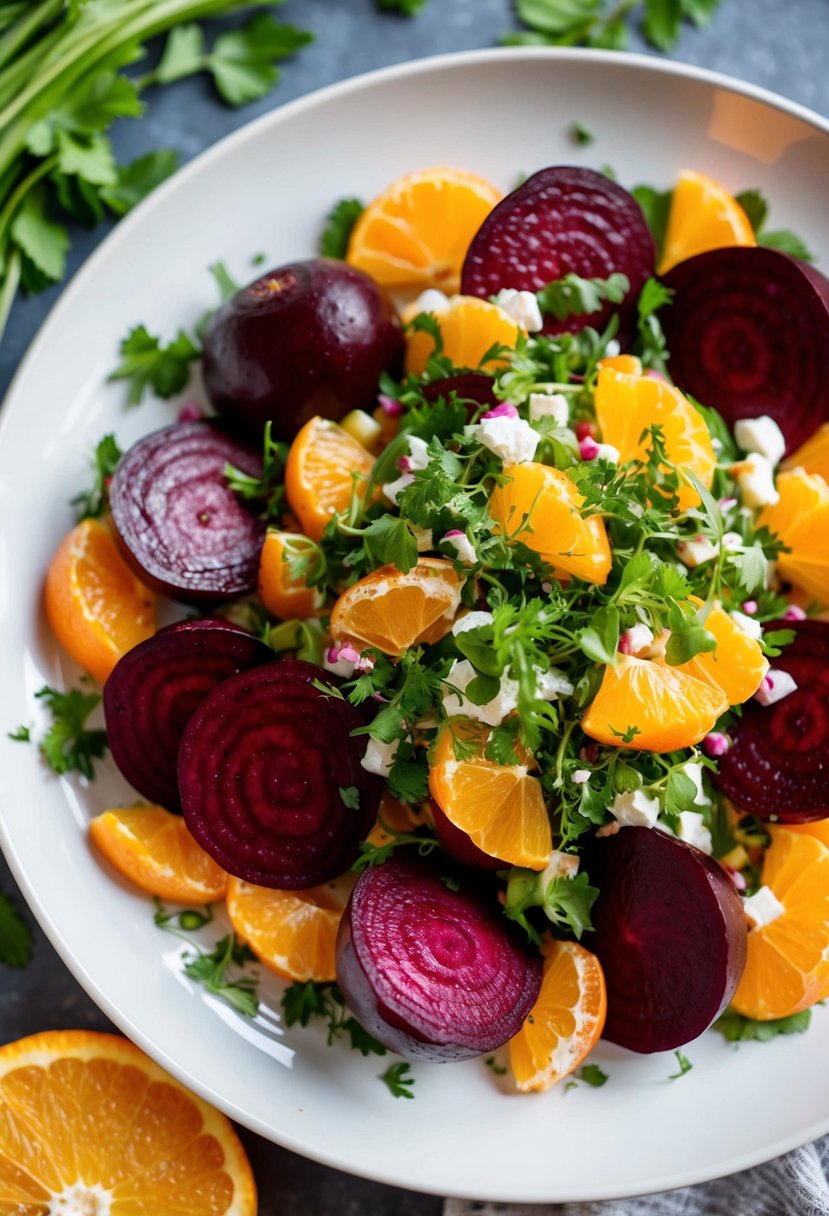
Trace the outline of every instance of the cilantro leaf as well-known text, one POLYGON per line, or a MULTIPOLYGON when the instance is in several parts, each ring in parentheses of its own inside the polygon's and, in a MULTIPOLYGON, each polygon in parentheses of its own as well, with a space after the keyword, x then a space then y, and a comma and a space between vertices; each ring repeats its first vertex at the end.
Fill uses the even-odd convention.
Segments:
POLYGON ((345 258, 351 233, 364 208, 363 202, 359 198, 350 197, 339 200, 328 213, 319 242, 319 252, 324 256, 341 260, 345 258))
POLYGON ((535 293, 541 311, 553 315, 559 322, 574 316, 587 315, 598 311, 604 302, 620 303, 631 287, 627 276, 621 273, 613 273, 607 278, 583 278, 570 272, 561 278, 550 283, 535 293))
POLYGON ((0 964, 14 968, 22 968, 30 961, 32 950, 32 935, 30 929, 9 897, 0 891, 0 964))
POLYGON ((99 729, 86 729, 85 724, 88 717, 101 701, 99 693, 84 693, 76 688, 62 693, 46 685, 34 695, 43 700, 52 718, 52 725, 40 745, 44 757, 55 772, 62 775, 76 770, 91 781, 95 776, 93 760, 103 757, 107 747, 106 731, 99 729))
MULTIPOLYGON (((175 27, 168 34, 160 61, 152 74, 152 83, 165 84, 170 83, 201 71, 205 60, 205 41, 202 29, 196 24, 192 23, 175 27)), ((145 88, 150 81, 148 77, 142 82, 145 88)))
POLYGON ((108 496, 107 488, 122 453, 113 433, 108 433, 97 443, 92 462, 93 476, 92 486, 89 490, 80 492, 70 500, 70 505, 77 507, 77 520, 100 517, 107 508, 108 496))
POLYGON ((754 1040, 764 1042, 775 1038, 780 1035, 803 1033, 808 1029, 811 1021, 811 1010, 807 1009, 803 1011, 787 1017, 765 1021, 756 1021, 728 1008, 713 1025, 713 1029, 717 1030, 730 1042, 754 1040))
POLYGON ((693 807, 697 794, 697 789, 692 779, 679 767, 675 767, 670 770, 666 784, 664 809, 667 815, 676 816, 693 807))
POLYGON ((257 992, 258 977, 251 975, 243 975, 234 979, 227 979, 228 970, 232 964, 239 966, 255 957, 246 947, 242 945, 233 933, 218 941, 211 952, 199 952, 185 964, 184 970, 188 977, 203 985, 208 992, 222 998, 244 1016, 255 1017, 259 1007, 257 992))
POLYGON ((124 215, 151 193, 154 189, 177 170, 179 162, 179 153, 174 149, 166 148, 150 152, 125 165, 117 165, 115 181, 100 191, 100 197, 116 215, 124 215))
POLYGON ((751 188, 738 193, 734 196, 736 201, 745 212, 756 235, 760 231, 768 215, 769 207, 767 201, 759 189, 751 188))
POLYGON ((152 388, 162 399, 167 399, 182 391, 188 382, 190 363, 199 358, 201 353, 199 348, 183 330, 170 342, 163 346, 160 338, 149 333, 145 326, 138 325, 121 341, 120 352, 123 360, 108 377, 109 381, 125 380, 129 381, 128 405, 138 405, 146 391, 152 388))
POLYGON ((413 1099, 415 1095, 412 1091, 416 1079, 411 1074, 411 1065, 405 1061, 396 1064, 390 1065, 383 1074, 380 1074, 380 1078, 387 1086, 394 1097, 399 1098, 413 1099))

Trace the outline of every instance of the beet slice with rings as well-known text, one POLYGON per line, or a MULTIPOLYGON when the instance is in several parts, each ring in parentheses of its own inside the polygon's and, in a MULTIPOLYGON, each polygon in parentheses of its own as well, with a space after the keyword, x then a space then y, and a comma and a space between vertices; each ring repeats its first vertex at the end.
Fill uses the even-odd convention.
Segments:
POLYGON ((321 884, 344 872, 356 858, 360 845, 375 822, 383 782, 360 766, 367 739, 350 733, 364 724, 359 712, 337 693, 337 680, 313 664, 297 660, 282 660, 249 670, 220 683, 202 702, 186 726, 179 753, 178 774, 181 803, 188 828, 205 850, 229 873, 260 886, 297 890, 321 884))
POLYGON ((128 564, 143 581, 162 594, 184 602, 196 604, 223 602, 256 591, 259 557, 266 526, 226 483, 225 468, 229 464, 256 478, 262 474, 262 458, 252 447, 229 436, 215 424, 207 421, 191 421, 167 426, 139 440, 119 461, 109 490, 114 532, 128 564))
POLYGON ((741 717, 728 729, 733 743, 719 761, 718 773, 713 777, 721 790, 740 810, 753 813, 762 819, 794 824, 829 818, 829 622, 814 620, 795 622, 782 620, 766 626, 766 630, 793 629, 796 637, 772 662, 773 668, 787 672, 796 681, 797 689, 775 703, 764 706, 753 700, 744 704, 741 717))
POLYGON ((600 892, 591 913, 595 931, 585 942, 602 963, 607 986, 608 1009, 603 1038, 640 1053, 674 1050, 700 1035, 719 1015, 733 996, 744 968, 747 949, 747 926, 741 898, 722 866, 698 849, 654 828, 623 827, 614 835, 591 841, 583 865, 600 892))
POLYGON ((179 747, 187 722, 210 691, 225 679, 255 665, 273 661, 274 651, 243 629, 225 620, 209 618, 179 622, 170 626, 133 648, 119 660, 103 688, 103 704, 108 742, 114 760, 121 773, 143 797, 172 811, 180 809, 177 770, 179 747))
POLYGON ((396 857, 383 865, 367 868, 357 881, 338 931, 336 958, 337 982, 351 1011, 366 1030, 386 1046, 409 1060, 456 1061, 495 1050, 519 1031, 538 995, 541 979, 541 958, 532 955, 496 907, 463 890, 449 890, 432 866, 416 859, 396 857))
POLYGON ((560 166, 541 169, 505 198, 491 212, 471 242, 462 271, 462 293, 489 299, 504 287, 535 292, 567 274, 606 278, 616 272, 626 274, 631 287, 620 307, 608 303, 595 313, 561 321, 545 317, 544 333, 577 332, 588 324, 601 331, 614 311, 619 311, 621 339, 630 335, 638 296, 645 281, 654 273, 655 245, 641 209, 631 194, 599 172, 580 167, 560 166))
POLYGON ((677 385, 705 405, 717 409, 732 428, 736 420, 770 414, 782 429, 789 452, 800 446, 821 422, 829 419, 829 282, 819 272, 776 250, 759 246, 721 249, 703 253, 678 264, 664 276, 664 284, 675 293, 672 304, 660 313, 670 354, 668 368, 677 385))

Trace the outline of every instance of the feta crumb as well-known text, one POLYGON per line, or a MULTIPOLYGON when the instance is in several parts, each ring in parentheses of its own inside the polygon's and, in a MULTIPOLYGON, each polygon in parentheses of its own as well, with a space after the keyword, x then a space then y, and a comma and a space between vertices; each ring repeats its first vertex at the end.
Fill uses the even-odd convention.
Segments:
POLYGON ((551 701, 563 697, 571 696, 574 691, 574 685, 558 668, 550 667, 546 672, 536 671, 537 681, 536 693, 542 700, 551 701))
POLYGON ((758 454, 766 459, 772 466, 776 466, 783 457, 786 446, 786 440, 780 428, 773 418, 767 415, 758 417, 737 420, 734 426, 734 435, 737 443, 743 451, 758 454))
POLYGON ((693 761, 688 761, 682 767, 681 771, 693 782, 695 789, 694 803, 701 806, 710 805, 711 800, 706 796, 702 780, 702 776, 704 767, 701 763, 693 761))
POLYGON ((618 464, 620 460, 620 453, 618 449, 612 445, 604 443, 597 443, 596 459, 603 459, 611 463, 618 464))
POLYGON ((611 339, 605 344, 604 356, 610 358, 618 356, 621 352, 621 345, 617 339, 611 339))
POLYGON ((473 629, 492 624, 494 618, 492 613, 488 611, 470 611, 454 622, 451 632, 455 636, 467 631, 473 629))
POLYGON ((433 534, 432 529, 424 528, 411 522, 409 526, 414 534, 418 553, 422 553, 427 552, 433 548, 433 534))
POLYGON ((501 676, 499 691, 494 698, 482 705, 477 705, 464 695, 466 688, 478 674, 470 662, 466 660, 454 662, 445 679, 445 683, 459 690, 459 694, 447 688, 443 694, 443 707, 447 716, 465 716, 491 726, 498 726, 511 713, 517 708, 519 687, 518 682, 507 676, 501 676))
POLYGON ((731 620, 742 632, 751 638, 758 641, 761 639, 763 632, 762 626, 759 621, 741 611, 735 610, 730 613, 731 620))
POLYGON ((585 769, 578 769, 573 771, 571 777, 572 783, 579 785, 587 783, 591 775, 591 770, 585 769))
POLYGON ((678 835, 680 839, 706 853, 711 854, 713 849, 711 833, 704 823, 702 813, 694 811, 682 811, 678 817, 678 835))
POLYGON ((569 407, 566 396, 559 393, 531 393, 529 397, 529 416, 531 421, 537 421, 551 416, 559 427, 566 427, 569 420, 569 407))
POLYGON ((534 459, 540 436, 529 423, 519 417, 499 416, 481 420, 474 429, 477 440, 505 463, 514 464, 529 462, 534 459))
POLYGON ((621 653, 641 657, 648 653, 654 642, 654 635, 651 629, 644 623, 638 623, 625 631, 621 636, 618 648, 621 653))
POLYGON ((414 482, 414 471, 423 470, 428 466, 429 460, 426 442, 422 438, 410 435, 408 439, 409 455, 401 458, 402 473, 395 481, 383 485, 382 492, 393 504, 397 506, 397 497, 406 488, 414 482))
POLYGON ((387 744, 380 742, 370 737, 360 765, 368 772, 384 777, 389 775, 399 744, 397 740, 387 744))
POLYGON ((397 499, 400 493, 414 482, 414 475, 410 472, 404 471, 399 477, 392 482, 386 483, 382 486, 382 491, 384 495, 392 504, 397 505, 397 499))
POLYGON ((740 490, 743 506, 756 509, 777 504, 779 500, 779 494, 774 485, 772 464, 763 456, 753 452, 743 461, 732 467, 740 490))
POLYGON ((544 892, 553 879, 561 877, 573 878, 578 872, 580 861, 578 856, 553 849, 547 865, 539 876, 539 889, 544 892))
POLYGON ((740 550, 744 547, 744 542, 742 536, 738 533, 734 531, 727 531, 722 538, 722 545, 725 550, 729 552, 734 552, 740 550))
POLYGON ((540 331, 543 326, 543 320, 540 308, 535 293, 507 288, 499 291, 495 298, 495 302, 501 309, 507 313, 514 322, 529 333, 540 331))
POLYGON ((768 886, 761 886, 755 894, 744 898, 743 908, 751 929, 758 929, 774 921, 785 912, 785 907, 777 898, 768 886))
POLYGON ((631 826, 642 826, 651 828, 655 825, 660 809, 659 799, 649 797, 640 789, 632 791, 617 794, 609 808, 620 827, 631 826))
POLYGON ((691 540, 680 542, 677 547, 678 555, 681 561, 688 567, 693 569, 717 556, 718 551, 717 546, 712 543, 709 538, 700 535, 691 540))
POLYGON ((446 314, 450 308, 450 300, 444 293, 436 289, 427 289, 406 308, 406 315, 413 317, 421 313, 432 313, 436 315, 446 314))
POLYGON ((459 530, 453 530, 445 534, 443 540, 454 548, 457 559, 462 562, 470 564, 474 564, 477 560, 477 554, 475 548, 466 534, 459 530))
POLYGON ((797 689, 797 683, 789 673, 781 669, 769 669, 755 694, 754 699, 764 706, 772 705, 789 695, 797 689))
POLYGON ((429 463, 428 449, 428 445, 426 441, 418 436, 411 435, 408 437, 409 455, 409 471, 414 471, 426 469, 429 463))

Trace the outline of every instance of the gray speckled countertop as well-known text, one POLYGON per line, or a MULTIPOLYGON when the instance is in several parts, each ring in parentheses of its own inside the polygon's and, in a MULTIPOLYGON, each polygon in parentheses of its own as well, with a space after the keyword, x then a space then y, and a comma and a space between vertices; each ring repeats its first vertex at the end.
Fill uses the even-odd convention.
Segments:
MULTIPOLYGON (((279 18, 314 30, 318 40, 285 67, 278 89, 261 102, 238 111, 223 107, 204 78, 184 81, 150 95, 147 116, 140 122, 119 122, 114 135, 115 150, 123 161, 157 146, 177 146, 184 161, 258 114, 319 87, 371 69, 435 53, 492 46, 513 23, 511 0, 430 0, 416 19, 379 14, 373 0, 286 0, 279 18)), ((825 67, 829 42, 829 0, 723 0, 713 23, 705 30, 686 29, 674 57, 764 86, 828 116, 829 112, 829 76, 825 67)), ((249 1133, 242 1132, 261 1191, 260 1216, 358 1216, 439 1216, 442 1200, 357 1179, 302 1159, 249 1133)), ((19 972, 0 967, 0 1043, 46 1028, 110 1028, 107 1020, 71 976, 36 926, 35 956, 28 968, 19 972)), ((0 352, 0 393, 4 392, 18 362, 60 290, 56 288, 15 305, 0 352)), ((92 231, 74 230, 68 270, 71 275, 108 231, 106 223, 92 231)), ((20 897, 5 862, 0 857, 0 891, 20 897)), ((631 49, 647 49, 634 37, 631 49)))

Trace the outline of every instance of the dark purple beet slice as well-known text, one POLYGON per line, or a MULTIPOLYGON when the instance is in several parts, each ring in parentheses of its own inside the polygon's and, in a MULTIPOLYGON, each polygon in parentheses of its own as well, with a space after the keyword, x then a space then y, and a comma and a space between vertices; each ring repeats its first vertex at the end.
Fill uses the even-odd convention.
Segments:
POLYGON ((453 824, 434 800, 430 800, 429 806, 438 840, 443 851, 452 859, 464 865, 485 870, 501 870, 510 868, 510 864, 488 855, 475 845, 467 834, 453 824))
POLYGON ((462 271, 462 293, 487 298, 503 288, 536 291, 567 274, 606 278, 616 271, 627 275, 631 288, 621 306, 606 305, 596 313, 559 322, 549 316, 545 321, 544 332, 578 331, 588 324, 601 330, 617 306, 621 322, 620 336, 627 337, 641 287, 654 272, 655 250, 653 239, 638 203, 627 191, 600 173, 581 167, 557 166, 538 171, 494 208, 471 242, 462 271))
POLYGON ((255 477, 261 475, 261 457, 252 448, 229 436, 212 422, 192 421, 165 427, 138 441, 119 461, 110 489, 110 502, 116 537, 129 564, 144 582, 170 598, 193 604, 223 602, 256 590, 259 556, 265 533, 265 522, 257 518, 228 485, 223 471, 228 463, 255 477))
POLYGON ((678 387, 719 411, 731 427, 739 419, 768 414, 775 419, 787 439, 787 450, 798 448, 829 415, 829 283, 819 272, 778 251, 760 246, 721 249, 702 253, 679 264, 664 276, 664 284, 675 292, 673 303, 660 313, 670 353, 669 370, 678 387))
POLYGON ((771 664, 791 674, 798 689, 774 704, 765 707, 752 700, 743 705, 742 716, 729 729, 733 745, 720 759, 716 783, 740 810, 751 812, 761 818, 786 823, 801 823, 829 817, 829 622, 810 620, 800 622, 780 621, 766 627, 793 629, 796 637, 771 664))
POLYGON ((722 1012, 736 989, 745 964, 747 935, 741 896, 721 866, 699 849, 655 829, 627 826, 611 837, 592 840, 585 858, 585 868, 600 892, 591 912, 595 930, 586 944, 600 959, 607 983, 608 1009, 603 1038, 640 1053, 677 1049, 702 1033, 722 1012))
POLYGON ((207 618, 176 623, 135 647, 120 659, 103 688, 103 703, 108 742, 118 769, 142 796, 173 811, 180 808, 177 773, 179 747, 186 724, 204 698, 217 684, 241 671, 274 659, 272 650, 243 629, 223 620, 207 618))
MULTIPOLYGON (((463 399, 488 409, 495 408, 500 403, 493 390, 493 378, 487 375, 475 372, 464 372, 436 380, 421 386, 421 391, 429 402, 434 402, 443 396, 448 402, 452 393, 456 394, 459 399, 463 399)), ((474 410, 470 409, 470 417, 474 410)))
POLYGON ((314 686, 322 682, 336 689, 337 681, 311 663, 285 659, 238 674, 218 685, 202 702, 185 729, 179 754, 178 773, 181 802, 187 824, 196 840, 227 871, 252 883, 273 888, 303 889, 332 879, 350 867, 376 818, 382 782, 360 766, 367 739, 350 734, 364 723, 358 711, 341 697, 314 686))
POLYGON ((340 925, 337 943, 337 981, 351 1010, 366 1030, 392 1050, 411 1060, 456 1061, 497 1049, 519 1030, 538 995, 541 978, 541 959, 531 956, 496 908, 463 890, 451 891, 431 866, 416 860, 395 858, 381 866, 367 868, 357 882, 340 925))

